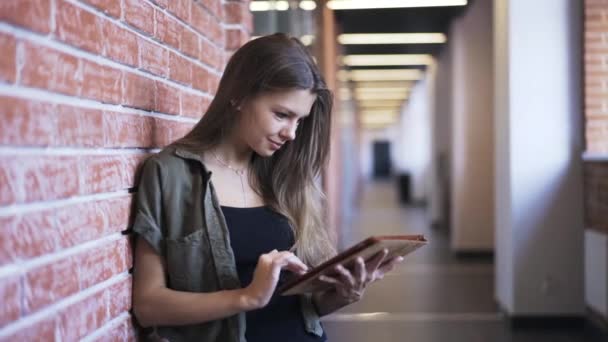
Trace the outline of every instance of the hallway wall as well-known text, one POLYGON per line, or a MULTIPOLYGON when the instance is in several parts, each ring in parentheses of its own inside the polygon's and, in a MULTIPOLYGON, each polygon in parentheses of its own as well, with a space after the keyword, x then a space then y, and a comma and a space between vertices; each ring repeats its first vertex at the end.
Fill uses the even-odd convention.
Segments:
POLYGON ((492 1, 474 1, 463 16, 454 21, 450 29, 452 39, 449 45, 452 62, 452 101, 451 180, 452 184, 451 203, 451 248, 456 251, 492 251, 494 244, 494 129, 493 105, 492 16, 492 1))
POLYGON ((568 0, 497 0, 494 13, 496 38, 495 60, 496 76, 496 167, 497 171, 496 194, 496 296, 501 307, 511 316, 582 316, 584 312, 583 287, 583 207, 581 163, 582 140, 580 84, 581 78, 580 69, 581 61, 580 3, 568 0))
POLYGON ((586 148, 584 155, 585 199, 585 296, 587 305, 595 312, 603 317, 608 324, 608 169, 608 63, 608 0, 584 0, 584 102, 586 148))
POLYGON ((0 64, 0 260, 0 341, 64 340, 73 341, 82 339, 135 340, 130 313, 132 255, 128 231, 131 202, 136 182, 136 168, 145 157, 188 131, 204 113, 215 91, 229 53, 250 38, 251 18, 247 1, 92 0, 4 1, 0 4, 0 40, 3 51, 0 64))

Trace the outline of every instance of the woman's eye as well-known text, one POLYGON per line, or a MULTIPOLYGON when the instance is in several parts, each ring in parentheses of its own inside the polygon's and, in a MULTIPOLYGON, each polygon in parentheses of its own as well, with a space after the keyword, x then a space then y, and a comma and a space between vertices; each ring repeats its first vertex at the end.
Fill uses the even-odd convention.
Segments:
POLYGON ((284 113, 279 112, 275 112, 275 115, 279 118, 283 119, 288 117, 288 115, 284 113))

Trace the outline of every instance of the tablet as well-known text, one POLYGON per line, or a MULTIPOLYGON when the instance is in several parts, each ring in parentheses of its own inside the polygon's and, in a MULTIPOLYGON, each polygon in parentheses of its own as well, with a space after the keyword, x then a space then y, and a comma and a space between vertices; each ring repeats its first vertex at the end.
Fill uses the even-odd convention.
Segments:
POLYGON ((410 253, 427 244, 427 241, 423 235, 392 235, 388 236, 372 236, 349 248, 329 260, 310 270, 304 274, 288 280, 278 288, 278 292, 282 295, 290 295, 321 291, 328 289, 333 285, 318 280, 320 275, 333 276, 338 275, 334 268, 337 264, 341 264, 346 268, 350 270, 354 269, 356 259, 360 256, 366 262, 370 261, 375 255, 384 249, 388 250, 386 261, 398 256, 405 256, 410 253))

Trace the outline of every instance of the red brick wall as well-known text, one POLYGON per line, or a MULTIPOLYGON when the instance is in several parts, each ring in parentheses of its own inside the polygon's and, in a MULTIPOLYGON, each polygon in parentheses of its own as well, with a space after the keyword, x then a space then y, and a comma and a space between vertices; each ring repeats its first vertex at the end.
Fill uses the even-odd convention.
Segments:
POLYGON ((586 153, 594 157, 585 162, 585 201, 586 227, 592 229, 608 233, 608 0, 584 0, 584 7, 585 16, 584 21, 584 76, 585 82, 584 97, 585 105, 584 109, 586 121, 586 153))
POLYGON ((132 252, 128 234, 130 210, 137 166, 148 154, 185 133, 203 113, 214 93, 228 54, 248 39, 253 24, 247 1, 209 0, 2 0, 0 6, 0 202, 0 341, 55 340, 71 341, 87 337, 91 340, 125 340, 135 338, 130 316, 132 252))

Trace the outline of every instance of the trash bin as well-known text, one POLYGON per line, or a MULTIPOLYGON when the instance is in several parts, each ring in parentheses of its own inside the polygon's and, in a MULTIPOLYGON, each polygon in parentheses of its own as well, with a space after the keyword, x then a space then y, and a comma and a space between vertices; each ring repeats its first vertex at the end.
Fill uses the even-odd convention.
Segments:
POLYGON ((411 177, 409 173, 400 173, 397 177, 398 181, 398 185, 399 201, 404 204, 408 204, 411 203, 411 177))

